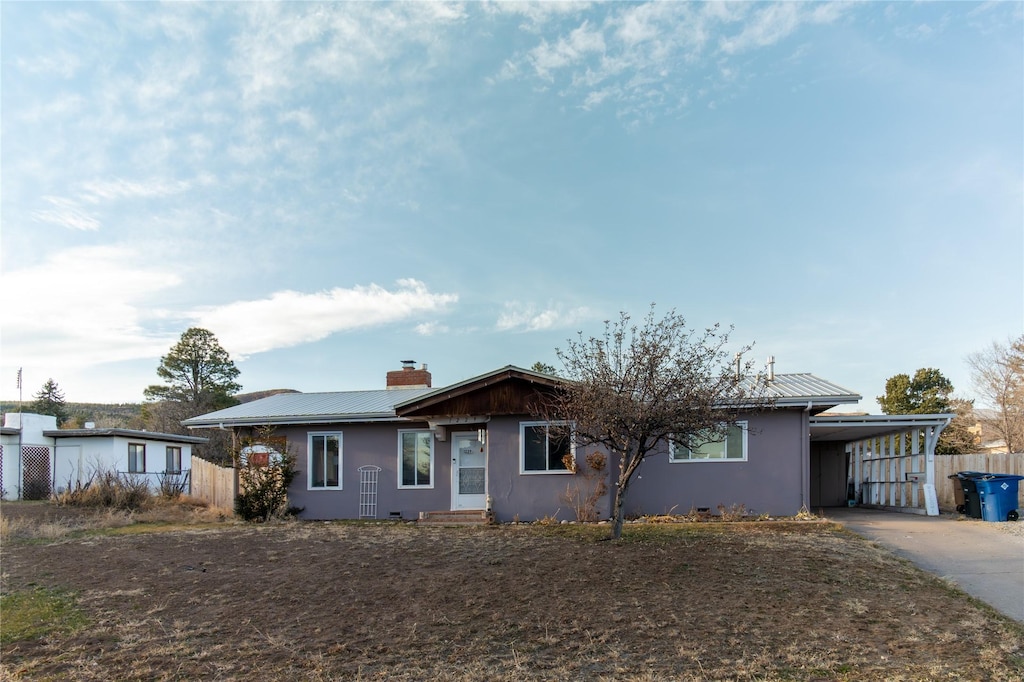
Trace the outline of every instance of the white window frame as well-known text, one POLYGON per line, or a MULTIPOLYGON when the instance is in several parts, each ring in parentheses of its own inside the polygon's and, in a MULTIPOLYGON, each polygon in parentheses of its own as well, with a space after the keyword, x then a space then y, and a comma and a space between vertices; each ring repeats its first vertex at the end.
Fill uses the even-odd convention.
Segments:
MULTIPOLYGON (((744 462, 748 461, 749 452, 748 447, 749 443, 748 438, 748 423, 745 419, 728 425, 728 429, 735 427, 739 429, 741 433, 742 442, 741 446, 742 454, 742 458, 731 458, 727 457, 717 458, 677 458, 675 454, 677 448, 683 448, 670 439, 669 446, 669 462, 674 464, 683 463, 731 463, 744 462)), ((722 442, 724 452, 728 453, 728 434, 727 432, 722 442)))
POLYGON ((398 431, 398 448, 397 457, 398 461, 397 470, 397 485, 398 489, 433 489, 435 478, 435 458, 434 435, 432 431, 423 429, 402 429, 398 431), (428 439, 430 449, 429 453, 430 463, 429 475, 430 479, 430 484, 403 484, 403 439, 406 434, 426 435, 428 439))
MULTIPOLYGON (((567 421, 545 421, 527 421, 519 423, 519 469, 521 475, 571 475, 575 473, 573 468, 561 469, 527 470, 525 466, 526 443, 525 430, 529 428, 541 426, 545 427, 545 465, 549 460, 547 449, 550 443, 550 434, 548 430, 551 426, 563 426, 571 423, 567 421)), ((574 463, 576 458, 576 447, 575 428, 571 428, 569 438, 569 451, 574 463)))
POLYGON ((309 432, 307 435, 307 455, 306 459, 307 467, 307 490, 312 491, 339 490, 343 490, 343 463, 344 459, 343 448, 343 433, 339 431, 323 431, 321 432, 309 432), (336 486, 319 485, 313 485, 313 439, 316 437, 333 437, 338 438, 338 483, 336 486))
POLYGON ((165 453, 165 473, 172 474, 180 474, 182 471, 182 446, 166 446, 165 453), (173 464, 174 460, 171 455, 176 452, 176 467, 166 466, 168 464, 173 464))
POLYGON ((128 443, 128 473, 146 473, 146 443, 128 443), (141 449, 141 463, 139 455, 136 455, 133 460, 133 454, 132 449, 136 447, 141 449))

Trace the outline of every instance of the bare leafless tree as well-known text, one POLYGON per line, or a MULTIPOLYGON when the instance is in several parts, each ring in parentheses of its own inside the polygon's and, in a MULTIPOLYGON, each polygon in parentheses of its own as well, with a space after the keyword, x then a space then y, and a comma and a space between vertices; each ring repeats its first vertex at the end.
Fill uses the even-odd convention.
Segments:
POLYGON ((613 482, 612 539, 621 538, 625 500, 632 478, 641 462, 653 452, 664 451, 670 441, 685 447, 696 447, 717 436, 723 437, 729 425, 735 422, 741 412, 768 406, 755 382, 742 378, 750 367, 735 368, 725 348, 731 328, 724 332, 717 324, 702 331, 690 330, 684 318, 673 311, 658 319, 653 306, 640 325, 633 324, 629 315, 623 312, 617 322, 606 321, 603 336, 570 340, 566 350, 558 349, 565 383, 554 393, 543 411, 549 420, 564 419, 578 446, 592 444, 604 447, 612 457, 613 482))
POLYGON ((1008 452, 1018 452, 1024 449, 1024 334, 1015 339, 1009 341, 1004 345, 995 341, 987 349, 966 356, 977 396, 995 410, 995 418, 981 420, 983 426, 1000 437, 1004 441, 1008 452))

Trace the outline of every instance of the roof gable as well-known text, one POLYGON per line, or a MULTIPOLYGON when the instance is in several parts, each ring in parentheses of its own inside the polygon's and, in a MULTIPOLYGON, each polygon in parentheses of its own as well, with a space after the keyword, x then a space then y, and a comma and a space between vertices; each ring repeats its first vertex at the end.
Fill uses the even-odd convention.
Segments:
POLYGON ((396 414, 407 417, 453 416, 527 414, 535 411, 537 401, 543 393, 548 392, 558 386, 561 380, 549 375, 509 365, 502 368, 431 392, 396 405, 396 414))

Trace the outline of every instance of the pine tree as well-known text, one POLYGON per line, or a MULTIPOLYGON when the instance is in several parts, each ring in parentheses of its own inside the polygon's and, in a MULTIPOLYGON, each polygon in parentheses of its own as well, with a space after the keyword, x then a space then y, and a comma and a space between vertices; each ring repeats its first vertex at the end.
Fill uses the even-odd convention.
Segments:
POLYGON ((66 405, 65 397, 56 382, 51 377, 44 384, 38 393, 34 395, 35 400, 29 407, 29 411, 38 414, 56 416, 58 427, 69 418, 69 414, 66 405))

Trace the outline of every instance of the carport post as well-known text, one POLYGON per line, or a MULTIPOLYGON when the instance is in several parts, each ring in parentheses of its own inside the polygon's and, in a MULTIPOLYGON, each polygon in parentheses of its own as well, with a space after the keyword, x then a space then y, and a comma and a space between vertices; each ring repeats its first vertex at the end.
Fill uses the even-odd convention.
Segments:
POLYGON ((938 426, 929 427, 925 428, 925 462, 926 482, 924 487, 926 512, 930 516, 938 516, 937 494, 935 484, 935 464, 934 460, 935 450, 939 436, 949 421, 938 426))

